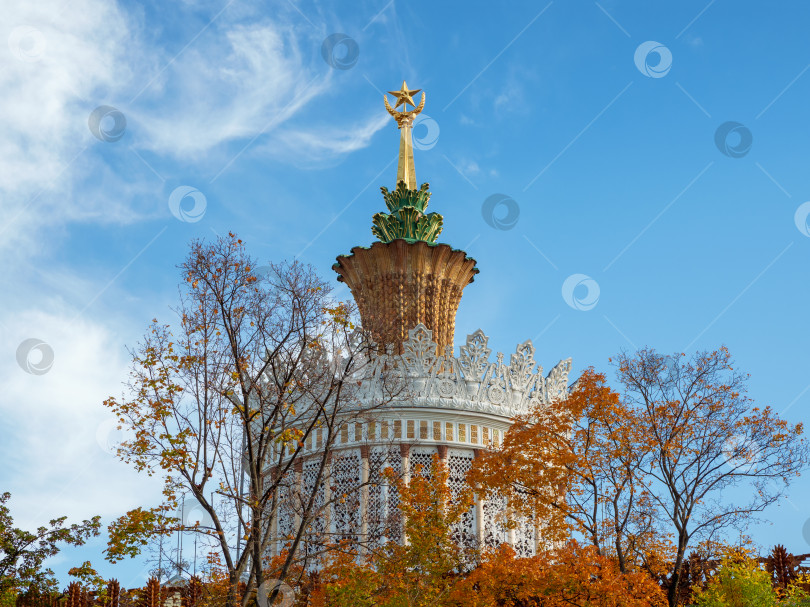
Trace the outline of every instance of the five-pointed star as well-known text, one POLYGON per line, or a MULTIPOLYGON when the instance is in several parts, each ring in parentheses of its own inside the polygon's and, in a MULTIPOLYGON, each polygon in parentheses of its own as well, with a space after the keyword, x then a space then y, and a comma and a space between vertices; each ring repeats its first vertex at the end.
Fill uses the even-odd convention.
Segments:
POLYGON ((408 90, 406 83, 403 79, 402 87, 401 90, 395 91, 389 91, 388 93, 396 97, 395 109, 401 105, 404 105, 404 109, 407 110, 407 105, 416 106, 413 100, 412 96, 418 94, 422 89, 408 90))

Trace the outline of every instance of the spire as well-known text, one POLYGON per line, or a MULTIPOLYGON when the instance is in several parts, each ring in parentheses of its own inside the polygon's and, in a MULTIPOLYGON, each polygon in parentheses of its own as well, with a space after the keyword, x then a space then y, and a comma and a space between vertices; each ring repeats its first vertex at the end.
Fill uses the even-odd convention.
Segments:
POLYGON ((388 92, 395 96, 395 105, 392 109, 386 94, 383 99, 387 110, 394 118, 401 133, 400 140, 398 172, 396 188, 391 192, 386 187, 381 188, 389 213, 376 213, 373 218, 372 232, 383 242, 390 242, 397 239, 403 239, 410 243, 418 241, 434 243, 442 230, 443 220, 441 214, 425 212, 430 197, 429 184, 425 183, 417 190, 414 167, 412 137, 413 118, 424 109, 425 97, 424 91, 417 107, 413 98, 422 89, 410 90, 403 79, 401 90, 388 92), (405 108, 403 112, 395 110, 401 105, 405 108), (408 110, 409 105, 416 109, 408 110))
POLYGON ((385 107, 396 121, 401 133, 397 185, 391 190, 381 187, 388 212, 378 212, 373 217, 372 231, 379 240, 368 247, 354 247, 349 255, 339 255, 333 268, 350 289, 359 309, 363 327, 369 331, 381 349, 392 348, 400 354, 410 331, 420 323, 431 331, 437 355, 443 355, 447 347, 453 345, 455 318, 463 290, 478 272, 474 260, 465 253, 435 241, 442 230, 443 218, 439 213, 427 213, 426 208, 431 195, 426 182, 417 188, 413 161, 412 128, 415 116, 421 112, 426 101, 423 92, 417 107, 413 99, 421 90, 411 90, 403 80, 401 90, 389 92, 396 98, 393 109, 386 95, 385 107))
POLYGON ((416 181, 413 155, 412 132, 413 118, 420 113, 424 107, 425 101, 425 93, 423 92, 418 108, 414 102, 413 96, 419 93, 422 89, 409 90, 405 81, 403 80, 401 90, 388 92, 396 98, 396 102, 392 110, 386 94, 383 99, 387 110, 394 118, 401 132, 397 176, 397 186, 400 181, 404 181, 406 189, 416 189, 416 181), (405 108, 403 112, 395 110, 401 105, 405 108), (409 111, 408 105, 416 108, 409 111))

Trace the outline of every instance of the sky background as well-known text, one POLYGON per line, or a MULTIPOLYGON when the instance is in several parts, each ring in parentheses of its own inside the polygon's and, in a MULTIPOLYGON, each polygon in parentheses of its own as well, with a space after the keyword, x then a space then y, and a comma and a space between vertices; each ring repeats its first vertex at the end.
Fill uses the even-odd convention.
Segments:
MULTIPOLYGON (((378 187, 395 185, 398 131, 382 105, 381 92, 407 85, 427 91, 427 105, 414 131, 417 181, 431 183, 431 210, 445 215, 441 240, 474 256, 481 272, 466 290, 457 318, 456 344, 479 327, 489 336, 491 348, 508 353, 529 337, 537 345, 536 359, 548 370, 561 358, 573 357, 572 378, 590 365, 610 372, 609 356, 648 345, 668 354, 728 346, 739 368, 750 373, 750 395, 758 405, 770 405, 792 423, 805 420, 810 404, 808 332, 810 176, 808 169, 810 54, 806 34, 810 5, 804 2, 555 0, 495 6, 491 3, 250 1, 124 2, 105 0, 5 0, 0 31, 0 147, 0 249, 5 269, 0 280, 0 491, 10 491, 17 524, 30 527, 64 514, 73 522, 100 513, 106 523, 134 506, 157 503, 160 484, 117 461, 108 450, 117 433, 101 401, 121 391, 132 347, 154 317, 168 322, 189 240, 236 232, 261 262, 298 258, 331 278, 335 256, 372 242, 371 216, 385 207, 378 187)), ((783 542, 792 553, 810 552, 810 474, 794 483, 788 500, 764 513, 769 522, 749 527, 754 540, 765 546, 783 542)), ((65 551, 50 563, 65 584, 67 569, 88 559, 127 588, 144 582, 144 563, 103 564, 101 537, 82 549, 65 551)))

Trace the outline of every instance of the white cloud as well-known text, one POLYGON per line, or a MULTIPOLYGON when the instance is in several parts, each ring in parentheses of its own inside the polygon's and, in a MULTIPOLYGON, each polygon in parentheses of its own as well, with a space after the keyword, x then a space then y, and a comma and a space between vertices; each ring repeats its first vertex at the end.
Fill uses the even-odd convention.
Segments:
POLYGON ((104 165, 89 148, 95 140, 88 129, 88 118, 98 98, 114 97, 123 88, 131 73, 128 53, 132 47, 125 18, 114 4, 95 0, 77 0, 69 4, 48 0, 40 2, 13 2, 4 4, 4 17, 0 31, 0 38, 9 43, 0 48, 0 88, 5 92, 0 98, 0 219, 0 249, 19 256, 37 254, 53 243, 51 238, 43 238, 41 230, 92 214, 92 207, 104 204, 106 212, 101 219, 124 218, 133 212, 124 210, 126 189, 122 184, 116 197, 74 196, 74 187, 79 181, 104 173, 104 165))
POLYGON ((162 48, 146 42, 141 13, 129 13, 107 0, 43 0, 34 4, 20 0, 5 4, 0 36, 11 45, 0 49, 3 59, 0 70, 0 133, 0 250, 39 255, 44 245, 55 246, 55 239, 42 237, 43 230, 58 229, 75 222, 132 223, 154 217, 155 209, 138 208, 136 202, 152 194, 154 174, 139 180, 139 172, 150 171, 135 154, 165 160, 208 163, 213 176, 254 138, 258 139, 249 152, 270 154, 295 162, 306 156, 308 163, 329 160, 367 145, 370 138, 385 122, 377 114, 345 132, 328 129, 317 135, 310 125, 293 127, 288 123, 315 99, 328 93, 334 73, 311 50, 321 44, 307 27, 301 33, 277 15, 271 20, 237 10, 225 12, 189 46, 162 48), (112 105, 125 114, 127 125, 124 138, 112 144, 97 140, 88 129, 89 114, 99 105, 112 105), (291 154, 285 154, 284 146, 302 146, 291 154))
POLYGON ((461 164, 462 171, 470 175, 475 175, 480 173, 480 168, 477 162, 473 160, 469 159, 464 159, 461 164))
POLYGON ((385 113, 376 112, 363 121, 346 128, 340 128, 330 125, 315 125, 305 128, 296 128, 282 129, 273 140, 272 144, 262 146, 262 151, 275 156, 283 157, 298 164, 310 164, 341 156, 368 146, 373 135, 390 124, 390 117, 385 113))
MULTIPOLYGON (((126 377, 127 361, 119 343, 120 336, 114 335, 98 323, 85 318, 73 319, 74 314, 52 301, 47 304, 54 312, 26 311, 5 318, 0 349, 13 355, 24 340, 34 337, 42 340, 53 353, 53 363, 48 371, 40 375, 28 373, 12 359, 13 363, 0 366, 0 381, 4 387, 0 408, 6 430, 4 440, 0 442, 0 460, 4 461, 3 489, 12 492, 12 510, 20 526, 30 527, 62 515, 78 520, 97 514, 109 517, 120 515, 125 509, 143 502, 144 495, 158 496, 160 484, 141 475, 117 460, 99 444, 99 430, 106 432, 110 415, 100 404, 109 396, 121 394, 121 380, 126 377)), ((40 352, 32 351, 28 359, 35 365, 40 361, 40 352)))
POLYGON ((115 4, 99 0, 49 1, 4 3, 0 39, 10 44, 0 45, 0 133, 0 246, 7 267, 3 282, 16 288, 3 290, 0 299, 0 351, 5 353, 0 375, 4 389, 0 401, 5 433, 0 445, 3 489, 13 492, 11 507, 19 525, 28 528, 64 514, 74 521, 97 514, 114 516, 160 490, 100 448, 95 438, 96 428, 108 415, 100 404, 108 395, 118 393, 126 369, 120 342, 130 336, 115 335, 109 317, 76 317, 77 307, 101 289, 101 280, 75 274, 62 257, 53 257, 65 228, 70 222, 125 223, 143 219, 145 210, 134 207, 131 200, 150 188, 109 167, 92 147, 108 145, 91 136, 87 117, 94 108, 121 96, 138 67, 135 42, 128 33, 134 29, 115 4), (53 367, 43 375, 26 374, 14 358, 20 342, 37 337, 54 349, 53 367))
POLYGON ((181 157, 201 154, 224 142, 272 131, 302 109, 315 97, 324 93, 330 85, 331 74, 324 64, 315 69, 305 65, 295 32, 290 28, 267 21, 247 26, 237 24, 226 30, 223 36, 192 48, 184 53, 152 83, 139 99, 157 102, 158 106, 134 107, 129 111, 137 125, 137 146, 181 157))
POLYGON ((101 91, 114 91, 127 76, 128 64, 124 55, 129 44, 125 22, 115 5, 95 0, 75 0, 67 10, 59 12, 62 2, 13 2, 4 4, 4 26, 0 28, 0 36, 7 41, 0 74, 0 87, 5 92, 0 98, 0 125, 3 135, 0 145, 0 189, 7 194, 25 193, 51 185, 58 187, 57 181, 65 176, 65 166, 89 143, 90 135, 87 126, 89 110, 85 100, 101 91), (37 40, 43 41, 34 61, 20 60, 17 50, 37 44, 37 40), (21 28, 29 32, 22 36, 15 35, 21 28))
MULTIPOLYGON (((227 12, 179 56, 145 43, 139 14, 129 14, 109 0, 14 0, 4 3, 0 39, 0 185, 0 246, 6 265, 3 284, 16 286, 0 290, 0 350, 6 358, 0 369, 0 411, 7 434, 0 443, 2 489, 14 492, 12 507, 21 525, 65 514, 74 519, 97 514, 115 516, 160 490, 99 447, 96 431, 109 417, 100 403, 109 395, 118 394, 128 366, 121 343, 132 343, 137 334, 119 335, 120 327, 133 326, 122 311, 88 313, 75 319, 78 310, 111 278, 94 276, 71 262, 69 252, 59 248, 70 223, 127 224, 166 214, 165 200, 154 206, 154 195, 162 183, 138 158, 207 161, 219 170, 224 144, 268 133, 251 152, 281 154, 280 146, 294 146, 299 152, 285 158, 331 159, 364 147, 388 119, 378 111, 347 130, 293 126, 291 120, 312 101, 328 91, 333 74, 317 55, 301 50, 311 43, 284 22, 263 19, 246 24, 229 22, 227 12), (112 144, 97 140, 88 129, 89 114, 99 105, 112 105, 126 114, 126 137, 112 144), (54 365, 45 375, 27 374, 13 358, 20 342, 36 336, 54 348, 54 365)), ((115 301, 127 301, 129 294, 118 289, 115 301)), ((104 296, 111 300, 115 284, 104 296)))
POLYGON ((493 104, 495 112, 499 114, 509 112, 525 113, 528 107, 525 100, 525 87, 521 79, 515 73, 510 73, 501 87, 499 93, 495 98, 493 104))

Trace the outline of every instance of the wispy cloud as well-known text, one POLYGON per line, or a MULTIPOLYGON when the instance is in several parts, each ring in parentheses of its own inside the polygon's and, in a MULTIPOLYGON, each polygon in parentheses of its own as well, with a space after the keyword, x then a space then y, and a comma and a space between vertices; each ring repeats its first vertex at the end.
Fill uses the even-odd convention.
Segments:
POLYGON ((363 120, 347 128, 340 128, 330 125, 313 125, 305 128, 295 127, 282 129, 273 139, 272 143, 262 147, 262 152, 278 157, 283 157, 300 165, 310 165, 339 157, 368 146, 373 135, 390 124, 390 118, 386 113, 375 112, 363 120))
POLYGON ((206 41, 205 45, 191 49, 171 65, 143 96, 149 103, 130 109, 137 128, 136 140, 139 147, 178 157, 198 156, 225 142, 254 136, 270 123, 275 130, 329 88, 332 76, 325 64, 311 66, 306 63, 300 48, 301 42, 293 28, 267 21, 258 24, 229 26, 218 36, 206 41))
POLYGON ((78 222, 127 224, 155 218, 155 207, 143 204, 161 184, 140 178, 139 172, 150 171, 149 179, 159 180, 161 174, 143 164, 144 154, 160 163, 194 164, 196 170, 216 173, 244 145, 253 153, 272 155, 283 162, 315 164, 363 148, 385 123, 385 115, 376 113, 343 132, 329 127, 317 132, 310 123, 292 121, 331 88, 334 73, 311 49, 319 47, 321 34, 308 25, 293 25, 290 15, 276 15, 272 19, 221 6, 209 9, 217 19, 198 32, 199 40, 189 33, 185 47, 170 39, 163 46, 146 37, 143 16, 102 0, 76 0, 61 14, 62 1, 44 0, 38 3, 12 3, 5 15, 0 37, 14 38, 15 28, 22 28, 20 51, 6 58, 0 71, 0 130, 5 134, 0 143, 0 251, 38 251, 53 239, 41 237, 43 230, 78 222), (124 138, 112 144, 97 140, 88 129, 88 116, 98 105, 111 105, 122 112, 127 122, 124 138))
POLYGON ((110 331, 97 322, 86 319, 71 321, 72 310, 53 300, 44 304, 53 311, 19 311, 3 320, 6 327, 0 340, 3 352, 14 353, 21 341, 33 337, 43 340, 53 351, 54 359, 52 368, 44 375, 31 375, 15 364, 0 366, 0 379, 4 387, 0 410, 6 428, 13 428, 14 432, 6 432, 0 448, 0 459, 5 462, 3 478, 4 489, 11 490, 14 497, 12 504, 19 524, 30 526, 61 515, 68 515, 74 520, 97 514, 108 516, 120 514, 122 508, 137 503, 138 492, 153 488, 154 482, 146 481, 104 449, 111 437, 112 427, 107 422, 110 416, 100 405, 107 396, 120 393, 120 382, 126 373, 125 354, 110 331))
MULTIPOLYGON (((0 90, 0 246, 6 267, 0 288, 0 346, 7 362, 0 366, 0 414, 14 433, 1 442, 0 457, 4 461, 3 488, 14 491, 14 508, 36 524, 63 513, 77 519, 95 514, 116 515, 146 495, 144 481, 100 448, 96 434, 109 419, 100 402, 118 391, 127 371, 122 343, 131 343, 142 324, 98 302, 85 314, 75 318, 94 294, 100 292, 121 267, 97 275, 60 257, 60 246, 73 224, 136 224, 167 214, 165 204, 154 204, 162 184, 161 166, 209 162, 217 170, 231 150, 227 144, 266 135, 251 151, 285 158, 284 145, 297 148, 288 158, 331 159, 366 146, 388 117, 377 112, 345 130, 326 128, 319 134, 308 122, 295 127, 292 119, 329 90, 333 75, 317 53, 321 36, 307 24, 298 29, 274 15, 273 20, 228 10, 179 56, 176 41, 164 47, 145 34, 144 15, 103 0, 45 0, 5 3, 0 31, 0 90), (34 336, 51 345, 56 357, 51 371, 41 376, 27 374, 12 357, 21 341, 34 336), (110 105, 124 113, 127 123, 124 138, 112 144, 96 139, 88 128, 89 114, 99 105, 110 105), (121 334, 121 327, 134 327, 133 334, 121 334)), ((103 296, 124 303, 130 296, 118 281, 103 296)))

